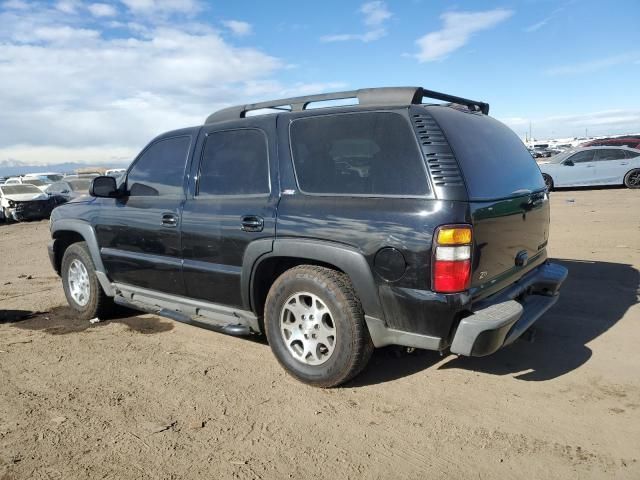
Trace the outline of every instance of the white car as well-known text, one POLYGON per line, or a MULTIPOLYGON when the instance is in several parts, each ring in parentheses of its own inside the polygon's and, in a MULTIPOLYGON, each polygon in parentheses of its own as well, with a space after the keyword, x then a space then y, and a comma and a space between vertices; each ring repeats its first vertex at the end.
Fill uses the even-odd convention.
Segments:
POLYGON ((121 177, 127 170, 123 168, 119 168, 115 169, 110 169, 106 170, 105 175, 107 176, 111 176, 117 178, 121 177))
POLYGON ((4 184, 0 186, 0 207, 5 221, 16 221, 46 218, 50 213, 53 205, 50 197, 35 186, 30 184, 4 184))
POLYGON ((567 187, 613 185, 624 185, 629 188, 640 188, 640 150, 623 147, 609 147, 602 146, 580 148, 561 153, 546 161, 539 162, 538 164, 548 189, 551 190, 556 187, 567 187))
MULTIPOLYGON (((35 186, 39 189, 44 192, 47 188, 53 181, 48 179, 46 176, 42 177, 33 175, 27 175, 20 177, 10 177, 5 181, 4 185, 13 185, 30 184, 35 186)), ((59 177, 62 178, 62 176, 59 177)))
POLYGON ((56 172, 37 172, 35 173, 28 173, 23 176, 23 178, 40 178, 46 181, 52 182, 59 181, 63 178, 63 174, 56 172))

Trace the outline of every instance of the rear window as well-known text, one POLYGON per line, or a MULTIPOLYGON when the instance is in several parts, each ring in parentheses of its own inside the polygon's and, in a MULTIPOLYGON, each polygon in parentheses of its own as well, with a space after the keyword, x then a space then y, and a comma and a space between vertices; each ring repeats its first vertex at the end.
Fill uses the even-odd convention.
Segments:
POLYGON ((415 137, 406 119, 398 114, 387 112, 364 112, 359 113, 316 116, 295 120, 291 126, 291 145, 295 170, 299 187, 303 192, 317 194, 359 195, 368 196, 395 195, 400 196, 423 196, 429 192, 423 159, 417 146, 415 137))
POLYGON ((78 179, 76 180, 69 180, 68 183, 72 190, 75 191, 88 191, 89 188, 91 183, 92 179, 78 179))
POLYGON ((469 113, 446 107, 427 107, 428 112, 432 115, 443 131, 462 170, 470 200, 486 200, 504 198, 516 195, 523 190, 535 191, 544 189, 544 183, 538 166, 518 136, 503 124, 488 116, 469 113))
POLYGON ((5 185, 1 186, 0 189, 4 195, 20 194, 27 194, 31 193, 34 194, 38 194, 42 192, 36 187, 30 184, 22 184, 20 185, 10 185, 12 186, 5 185))

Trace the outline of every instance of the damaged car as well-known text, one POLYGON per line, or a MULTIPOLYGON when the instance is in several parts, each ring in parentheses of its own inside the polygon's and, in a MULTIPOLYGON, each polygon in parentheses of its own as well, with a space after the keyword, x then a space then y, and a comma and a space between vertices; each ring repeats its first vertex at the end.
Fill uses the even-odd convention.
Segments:
POLYGON ((42 219, 49 216, 53 207, 53 204, 48 195, 35 186, 30 184, 22 184, 6 185, 0 185, 0 205, 3 219, 7 222, 16 221, 42 219))

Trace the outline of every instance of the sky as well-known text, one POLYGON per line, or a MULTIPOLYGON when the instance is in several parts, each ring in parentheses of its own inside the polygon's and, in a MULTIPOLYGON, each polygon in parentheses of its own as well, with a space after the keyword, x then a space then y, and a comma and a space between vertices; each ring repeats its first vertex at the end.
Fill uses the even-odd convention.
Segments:
POLYGON ((489 1, 388 0, 384 1, 250 1, 160 0, 78 1, 0 0, 0 163, 18 161, 33 164, 65 162, 120 163, 130 160, 152 137, 171 129, 201 124, 209 113, 226 106, 288 96, 379 86, 418 86, 489 102, 492 114, 524 137, 531 127, 535 139, 640 132, 640 1, 551 0, 489 1))

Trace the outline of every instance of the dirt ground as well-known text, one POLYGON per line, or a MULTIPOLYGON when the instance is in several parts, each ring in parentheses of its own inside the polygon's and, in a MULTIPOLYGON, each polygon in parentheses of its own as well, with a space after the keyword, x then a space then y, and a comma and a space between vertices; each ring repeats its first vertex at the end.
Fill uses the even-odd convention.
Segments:
POLYGON ((535 343, 520 341, 490 357, 473 359, 422 352, 397 357, 393 349, 377 350, 366 372, 342 389, 320 390, 302 385, 283 373, 265 342, 229 337, 148 314, 91 324, 74 319, 67 308, 60 282, 47 259, 48 222, 0 226, 0 479, 138 478, 143 479, 210 478, 333 478, 450 478, 639 479, 640 473, 640 306, 638 302, 640 275, 640 192, 621 189, 553 192, 550 255, 571 270, 557 306, 540 320, 535 343), (33 318, 18 319, 33 311, 33 318))

